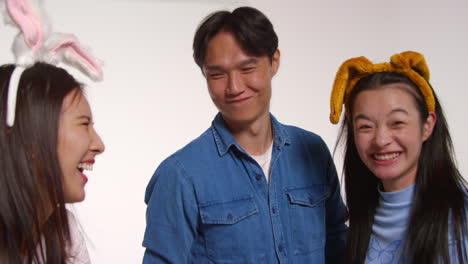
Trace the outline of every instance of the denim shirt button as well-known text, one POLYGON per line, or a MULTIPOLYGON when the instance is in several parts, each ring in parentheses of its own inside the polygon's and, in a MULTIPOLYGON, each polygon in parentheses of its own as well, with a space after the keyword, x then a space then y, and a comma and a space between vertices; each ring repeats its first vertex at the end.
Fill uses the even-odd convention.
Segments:
POLYGON ((272 211, 272 213, 275 214, 276 212, 275 208, 273 206, 272 211))
POLYGON ((283 250, 283 248, 281 244, 280 244, 278 248, 278 249, 281 253, 283 250))
POLYGON ((233 218, 232 213, 231 215, 230 212, 227 216, 227 218, 230 222, 233 218))
POLYGON ((259 175, 255 175, 257 176, 255 177, 257 181, 261 180, 261 175, 257 174, 259 175))

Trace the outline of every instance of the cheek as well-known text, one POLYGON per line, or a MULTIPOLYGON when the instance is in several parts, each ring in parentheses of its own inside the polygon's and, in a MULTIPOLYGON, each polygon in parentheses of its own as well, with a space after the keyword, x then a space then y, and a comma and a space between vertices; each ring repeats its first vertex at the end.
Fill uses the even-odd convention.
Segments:
POLYGON ((221 98, 224 94, 224 88, 223 90, 221 81, 215 81, 217 82, 211 81, 213 82, 208 82, 208 91, 210 95, 210 97, 214 100, 218 98, 221 98))
POLYGON ((421 137, 416 136, 411 138, 409 137, 401 138, 401 144, 406 147, 409 152, 413 152, 415 155, 419 156, 420 154, 423 142, 421 137))
POLYGON ((60 165, 62 168, 63 169, 67 159, 67 151, 70 147, 68 145, 69 140, 67 139, 67 135, 62 133, 60 133, 58 138, 57 147, 57 152, 60 165))
POLYGON ((416 129, 412 130, 399 131, 395 137, 398 143, 404 147, 419 152, 422 146, 424 140, 422 132, 416 129))
POLYGON ((65 164, 70 163, 76 163, 78 158, 79 159, 87 152, 90 141, 90 137, 89 132, 85 129, 80 128, 76 128, 70 130, 64 135, 59 138, 59 142, 58 150, 59 160, 65 164))
POLYGON ((355 142, 355 145, 358 153, 362 160, 365 157, 367 148, 368 150, 369 145, 369 141, 367 137, 365 135, 355 134, 354 138, 355 142))
POLYGON ((69 170, 73 163, 73 158, 74 156, 70 154, 73 152, 74 147, 72 143, 72 140, 66 136, 64 136, 59 143, 58 152, 59 163, 64 174, 66 174, 68 169, 69 170))
POLYGON ((249 86, 260 91, 261 92, 269 92, 271 86, 270 79, 267 78, 267 76, 263 76, 266 74, 262 74, 258 73, 259 74, 253 74, 248 76, 244 78, 244 82, 249 86))

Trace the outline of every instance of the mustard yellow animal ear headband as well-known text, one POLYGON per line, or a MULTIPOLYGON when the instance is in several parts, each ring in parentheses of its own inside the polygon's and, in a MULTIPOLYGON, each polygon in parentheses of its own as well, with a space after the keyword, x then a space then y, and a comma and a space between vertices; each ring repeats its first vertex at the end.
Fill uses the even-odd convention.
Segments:
POLYGON ((396 72, 404 74, 412 80, 419 88, 423 95, 429 111, 435 111, 435 100, 430 86, 428 82, 430 77, 429 70, 423 55, 419 53, 411 51, 393 55, 389 62, 374 64, 364 57, 358 57, 347 60, 341 65, 336 75, 331 96, 331 104, 330 121, 334 124, 338 123, 341 115, 343 104, 348 108, 348 100, 352 90, 358 81, 362 78, 368 75, 379 72, 396 72))

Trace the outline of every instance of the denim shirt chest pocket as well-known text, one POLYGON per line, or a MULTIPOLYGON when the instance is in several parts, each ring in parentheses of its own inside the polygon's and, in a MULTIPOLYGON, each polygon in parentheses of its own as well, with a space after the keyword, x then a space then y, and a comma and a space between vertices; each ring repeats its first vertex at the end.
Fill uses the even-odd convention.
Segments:
POLYGON ((205 241, 208 256, 214 263, 257 263, 263 255, 256 251, 249 245, 254 242, 259 225, 258 209, 253 196, 248 195, 220 201, 212 201, 199 204, 200 214, 202 224, 201 228, 205 241))
POLYGON ((294 254, 297 255, 306 254, 314 251, 318 249, 322 249, 325 245, 326 223, 326 211, 325 204, 330 194, 329 186, 325 184, 315 184, 310 186, 289 188, 285 189, 286 194, 289 202, 289 213, 292 231, 292 237, 294 248, 294 254))

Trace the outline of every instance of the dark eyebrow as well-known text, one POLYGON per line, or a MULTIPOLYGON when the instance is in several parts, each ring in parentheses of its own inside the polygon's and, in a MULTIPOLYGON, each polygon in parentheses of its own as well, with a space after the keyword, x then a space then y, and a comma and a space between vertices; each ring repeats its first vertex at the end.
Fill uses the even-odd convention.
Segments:
MULTIPOLYGON (((242 61, 235 66, 238 67, 243 67, 250 64, 258 62, 258 59, 254 57, 253 57, 242 61)), ((208 70, 223 70, 224 68, 222 66, 218 65, 207 65, 206 68, 208 70)))
MULTIPOLYGON (((408 115, 410 114, 405 110, 400 108, 395 108, 397 109, 394 109, 387 114, 387 116, 391 115, 395 113, 402 113, 408 115)), ((362 119, 370 121, 372 120, 367 116, 363 114, 359 114, 354 117, 354 121, 359 120, 357 119, 362 119)))
POLYGON ((410 114, 405 110, 400 108, 395 108, 397 109, 393 109, 389 114, 386 115, 390 115, 396 113, 402 113, 408 115, 410 114))
POLYGON ((250 58, 248 59, 243 61, 238 64, 239 67, 241 67, 254 63, 258 62, 258 59, 256 58, 250 58))
POLYGON ((91 120, 92 120, 90 116, 84 115, 80 115, 82 116, 78 116, 77 119, 85 119, 89 122, 91 122, 91 120))
POLYGON ((363 114, 359 114, 355 116, 354 121, 357 121, 358 119, 362 119, 366 120, 371 121, 371 119, 365 115, 363 114))
POLYGON ((222 67, 218 65, 209 65, 205 67, 207 68, 205 69, 210 70, 222 70, 222 67))

